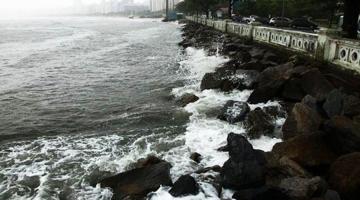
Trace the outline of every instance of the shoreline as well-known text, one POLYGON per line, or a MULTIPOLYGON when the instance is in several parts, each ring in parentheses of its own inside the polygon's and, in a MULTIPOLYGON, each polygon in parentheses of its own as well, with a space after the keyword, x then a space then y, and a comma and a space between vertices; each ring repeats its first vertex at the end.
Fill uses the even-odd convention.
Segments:
MULTIPOLYGON (((223 166, 210 166, 182 176, 173 183, 171 179, 169 163, 153 156, 140 160, 134 169, 100 181, 101 187, 111 187, 115 193, 114 199, 153 199, 160 199, 163 186, 158 190, 159 185, 166 186, 165 192, 168 198, 198 195, 201 189, 197 181, 204 178, 215 189, 219 198, 244 200, 266 199, 341 200, 354 200, 359 197, 360 175, 359 169, 360 159, 360 100, 358 92, 359 78, 335 68, 329 68, 324 64, 292 54, 281 54, 276 50, 191 22, 187 22, 183 29, 183 40, 179 45, 184 48, 193 47, 206 50, 209 56, 218 54, 230 58, 227 62, 210 73, 206 73, 201 82, 201 91, 218 90, 226 93, 236 90, 252 90, 247 101, 228 101, 218 114, 216 118, 235 126, 239 124, 246 130, 244 134, 229 133, 226 145, 218 149, 219 152, 228 152, 229 157, 223 166), (275 144, 271 152, 257 151, 249 141, 263 137, 280 138, 282 142, 275 144), (258 106, 270 101, 278 101, 281 106, 272 106, 264 107, 258 106), (152 181, 144 179, 142 173, 151 174, 152 181), (231 194, 224 195, 223 189, 231 189, 231 194), (276 119, 287 119, 276 124, 276 119), (138 184, 143 185, 133 188, 128 188, 138 184)), ((177 99, 181 107, 199 101, 199 97, 194 94, 186 93, 177 99)), ((191 159, 196 163, 201 163, 202 152, 192 152, 191 159)))

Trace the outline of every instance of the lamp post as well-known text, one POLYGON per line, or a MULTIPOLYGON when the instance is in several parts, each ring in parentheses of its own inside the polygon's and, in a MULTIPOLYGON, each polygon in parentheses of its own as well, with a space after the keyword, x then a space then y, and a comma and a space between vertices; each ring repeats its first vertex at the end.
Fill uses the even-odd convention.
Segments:
POLYGON ((285 0, 282 0, 282 18, 284 18, 285 14, 285 0))

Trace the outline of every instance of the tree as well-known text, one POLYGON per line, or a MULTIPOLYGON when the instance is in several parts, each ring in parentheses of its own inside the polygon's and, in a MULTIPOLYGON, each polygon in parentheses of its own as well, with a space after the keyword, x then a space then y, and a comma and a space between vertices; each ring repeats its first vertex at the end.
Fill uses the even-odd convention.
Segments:
POLYGON ((343 27, 344 36, 348 38, 355 39, 357 38, 358 32, 357 34, 358 28, 358 22, 360 11, 360 1, 358 0, 344 0, 344 19, 342 29, 343 27))

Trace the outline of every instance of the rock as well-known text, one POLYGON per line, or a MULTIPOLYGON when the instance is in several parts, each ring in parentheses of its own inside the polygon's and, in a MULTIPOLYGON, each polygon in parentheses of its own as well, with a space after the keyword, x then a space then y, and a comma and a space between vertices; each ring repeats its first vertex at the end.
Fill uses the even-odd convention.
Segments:
POLYGON ((263 86, 267 85, 272 82, 280 81, 282 82, 289 79, 290 78, 288 74, 286 73, 290 70, 293 69, 294 65, 291 63, 288 63, 274 67, 270 67, 261 72, 259 76, 258 81, 259 86, 263 86))
POLYGON ((333 190, 327 190, 324 196, 324 200, 341 200, 340 195, 338 194, 339 193, 333 190))
POLYGON ((222 84, 222 79, 219 75, 218 73, 206 73, 203 78, 200 87, 202 91, 208 89, 217 89, 221 88, 222 84))
POLYGON ((301 177, 308 177, 302 175, 302 171, 304 174, 308 174, 307 171, 294 161, 290 159, 285 156, 281 157, 277 155, 276 155, 272 152, 267 152, 266 151, 265 156, 267 162, 266 167, 266 185, 268 186, 277 187, 284 178, 288 178, 296 176, 301 177))
POLYGON ((284 193, 285 192, 280 189, 275 187, 265 187, 267 186, 263 187, 251 189, 241 190, 242 191, 235 192, 232 198, 238 200, 290 200, 289 196, 284 193))
POLYGON ((329 93, 324 104, 323 103, 323 108, 329 118, 333 117, 337 115, 342 115, 343 111, 344 100, 343 95, 340 90, 336 89, 335 89, 329 93))
POLYGON ((258 86, 249 97, 248 102, 252 104, 263 103, 264 103, 278 96, 280 96, 283 86, 288 79, 290 78, 286 72, 290 70, 294 67, 292 63, 287 63, 285 64, 274 67, 270 67, 261 72, 257 81, 258 82, 258 86))
POLYGON ((311 177, 310 173, 303 168, 299 164, 285 156, 280 158, 280 159, 276 157, 273 153, 270 152, 266 154, 267 163, 266 180, 266 185, 275 187, 279 185, 281 181, 282 180, 286 178, 296 177, 309 178, 311 177))
POLYGON ((269 101, 270 100, 272 100, 279 95, 285 82, 284 80, 278 80, 280 81, 270 82, 266 85, 258 86, 251 94, 248 100, 249 103, 252 104, 265 103, 269 101))
POLYGON ((359 115, 360 115, 360 98, 357 97, 353 95, 349 95, 345 97, 343 103, 343 109, 344 115, 348 116, 349 117, 353 117, 359 115))
POLYGON ((252 145, 248 142, 246 138, 238 134, 230 133, 227 138, 230 158, 226 161, 220 173, 222 186, 225 188, 229 188, 237 190, 245 189, 262 186, 265 182, 265 160, 263 152, 259 151, 253 149, 252 145))
POLYGON ((195 102, 199 100, 199 97, 195 96, 197 95, 187 93, 183 95, 182 95, 178 101, 179 104, 183 107, 185 107, 187 104, 195 102))
POLYGON ((297 102, 301 101, 304 98, 305 94, 301 86, 301 80, 298 78, 293 78, 289 80, 284 84, 284 87, 281 94, 281 97, 285 99, 285 100, 297 102))
POLYGON ((202 156, 200 156, 202 155, 196 152, 195 152, 191 154, 190 159, 197 163, 200 163, 201 159, 202 156))
POLYGON ((230 78, 230 80, 234 86, 234 88, 238 89, 239 90, 250 89, 254 88, 255 85, 259 75, 259 72, 255 70, 236 70, 234 75, 230 78))
POLYGON ((321 132, 314 133, 305 135, 300 135, 290 139, 284 142, 275 144, 272 151, 278 158, 285 156, 290 159, 296 162, 308 170, 314 171, 323 170, 322 172, 325 172, 327 168, 337 157, 337 156, 329 146, 326 141, 327 135, 321 132))
POLYGON ((219 172, 221 171, 221 167, 217 165, 215 165, 215 166, 203 168, 204 169, 200 169, 194 172, 197 174, 200 174, 209 172, 210 171, 219 172))
POLYGON ((323 121, 324 121, 320 114, 315 110, 314 110, 305 104, 303 103, 298 103, 293 107, 292 111, 289 116, 286 120, 284 124, 282 129, 283 135, 283 140, 287 140, 296 136, 297 135, 307 134, 318 131, 323 121))
POLYGON ((175 182, 173 187, 171 188, 169 192, 172 196, 177 197, 191 195, 197 195, 199 192, 199 186, 198 184, 192 176, 188 175, 183 175, 175 182))
POLYGON ((217 117, 220 119, 226 121, 233 124, 244 120, 247 114, 250 112, 250 108, 248 104, 244 102, 233 101, 231 100, 227 102, 223 108, 220 115, 217 117))
POLYGON ((166 162, 165 161, 153 155, 149 155, 148 157, 139 159, 135 164, 134 168, 139 168, 146 167, 157 164, 162 162, 166 162))
POLYGON ((336 116, 330 119, 324 123, 324 129, 328 134, 328 140, 334 150, 341 154, 345 154, 360 151, 360 119, 355 117, 353 120, 344 116, 336 116))
POLYGON ((325 99, 328 94, 334 89, 333 85, 324 77, 318 69, 311 69, 303 74, 301 78, 301 82, 302 88, 305 92, 305 93, 310 95, 316 98, 317 99, 321 100, 325 99))
POLYGON ((339 157, 331 166, 329 172, 329 180, 328 180, 330 187, 334 189, 340 193, 342 199, 349 200, 358 200, 360 196, 360 152, 349 154, 339 157))
POLYGON ((285 118, 287 115, 286 111, 283 110, 282 107, 276 106, 267 106, 269 107, 264 107, 263 110, 265 113, 275 119, 280 118, 285 118))
POLYGON ((128 196, 132 196, 145 197, 149 192, 156 191, 161 185, 166 186, 172 186, 172 181, 170 175, 170 171, 171 165, 166 162, 161 162, 156 164, 140 168, 135 169, 125 172, 119 174, 114 176, 103 179, 100 183, 101 187, 105 188, 106 187, 112 189, 114 194, 114 199, 122 199, 128 196))
POLYGON ((260 72, 264 70, 270 66, 272 64, 263 62, 255 61, 249 61, 251 62, 243 63, 236 63, 236 65, 238 69, 251 70, 255 70, 260 72))
POLYGON ((279 188, 283 189, 288 196, 292 199, 308 199, 312 197, 320 197, 324 195, 327 190, 326 182, 319 177, 315 177, 310 179, 297 177, 293 177, 291 178, 287 178, 281 181, 279 188))
POLYGON ((273 136, 275 126, 273 122, 273 120, 270 115, 266 114, 261 108, 256 108, 256 109, 250 112, 247 116, 245 122, 245 128, 246 126, 248 136, 253 139, 259 138, 263 135, 269 136, 273 136))

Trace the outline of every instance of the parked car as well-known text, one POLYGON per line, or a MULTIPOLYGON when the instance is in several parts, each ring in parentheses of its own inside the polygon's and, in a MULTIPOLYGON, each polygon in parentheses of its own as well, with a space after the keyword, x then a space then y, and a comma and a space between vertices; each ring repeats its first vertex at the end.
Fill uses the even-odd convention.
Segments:
POLYGON ((275 18, 271 18, 269 22, 269 24, 273 26, 286 27, 290 26, 291 22, 292 21, 288 18, 282 17, 273 17, 275 18))
POLYGON ((318 25, 317 25, 314 23, 305 18, 297 18, 292 21, 290 25, 292 28, 303 29, 313 30, 318 29, 318 25))

